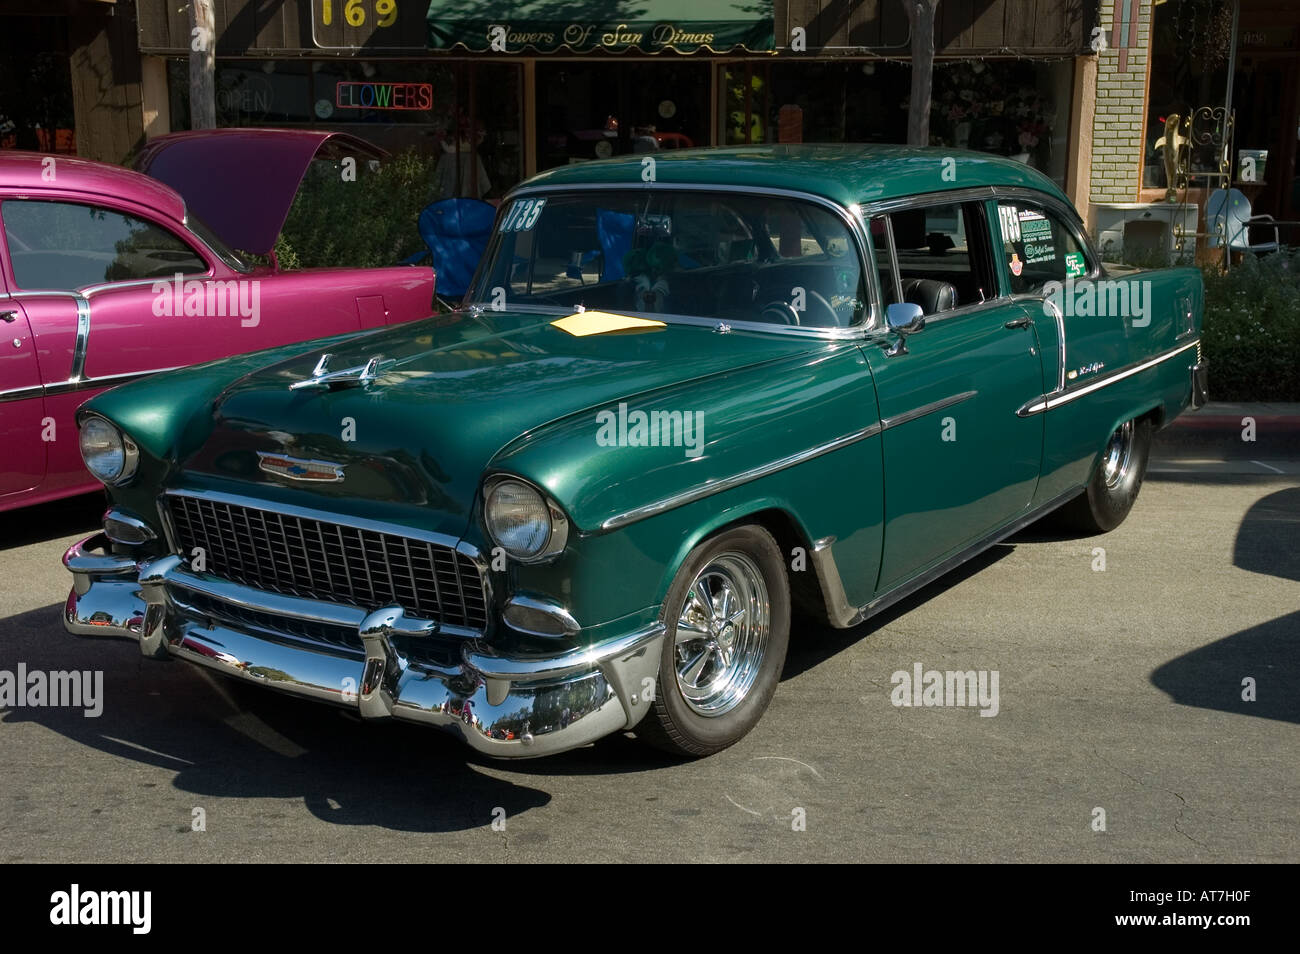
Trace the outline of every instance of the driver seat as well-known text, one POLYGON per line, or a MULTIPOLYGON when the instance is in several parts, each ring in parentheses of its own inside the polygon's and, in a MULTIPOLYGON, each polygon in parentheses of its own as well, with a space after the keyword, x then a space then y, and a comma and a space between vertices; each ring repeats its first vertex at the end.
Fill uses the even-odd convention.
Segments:
POLYGON ((931 315, 957 307, 957 295, 955 287, 949 283, 932 279, 906 279, 902 286, 903 298, 905 302, 919 305, 925 315, 931 315))

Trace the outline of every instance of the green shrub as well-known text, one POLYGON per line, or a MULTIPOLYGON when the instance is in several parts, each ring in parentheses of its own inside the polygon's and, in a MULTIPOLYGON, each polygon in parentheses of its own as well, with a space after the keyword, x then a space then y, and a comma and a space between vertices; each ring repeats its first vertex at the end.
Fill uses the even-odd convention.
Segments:
POLYGON ((358 162, 355 181, 344 181, 339 162, 315 161, 301 184, 275 248, 281 268, 344 267, 377 267, 396 264, 405 258, 426 248, 417 231, 417 214, 437 197, 434 173, 437 156, 423 156, 410 149, 385 161, 377 171, 369 171, 364 160, 358 162))
POLYGON ((1206 300, 1202 348, 1209 365, 1209 389, 1213 401, 1300 401, 1300 249, 1286 250, 1259 257, 1247 253, 1242 263, 1223 273, 1216 265, 1204 269, 1206 300))

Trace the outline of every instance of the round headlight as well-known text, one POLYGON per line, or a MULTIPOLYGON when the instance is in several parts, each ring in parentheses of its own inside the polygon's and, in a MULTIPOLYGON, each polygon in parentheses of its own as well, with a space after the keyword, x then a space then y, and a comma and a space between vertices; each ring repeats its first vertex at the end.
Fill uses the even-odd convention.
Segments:
POLYGON ((491 485, 486 493, 485 518, 488 531, 494 543, 502 547, 510 556, 525 560, 548 556, 563 548, 567 525, 562 513, 551 505, 537 489, 519 480, 505 479, 491 485))
POLYGON ((83 460, 91 474, 106 484, 119 483, 130 477, 134 471, 138 452, 136 446, 108 421, 96 416, 89 416, 82 422, 79 435, 80 448, 83 460))

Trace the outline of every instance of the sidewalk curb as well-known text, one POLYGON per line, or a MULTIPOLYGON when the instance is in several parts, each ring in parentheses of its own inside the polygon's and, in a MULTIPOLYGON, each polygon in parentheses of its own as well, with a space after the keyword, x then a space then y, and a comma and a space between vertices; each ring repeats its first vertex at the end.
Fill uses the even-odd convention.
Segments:
POLYGON ((1223 415, 1204 415, 1197 412, 1186 412, 1167 425, 1165 431, 1184 430, 1239 430, 1246 426, 1242 419, 1249 417, 1254 421, 1257 430, 1267 429, 1277 431, 1300 431, 1300 416, 1284 415, 1257 415, 1245 414, 1223 415))
POLYGON ((1211 404, 1199 411, 1185 411, 1156 434, 1155 443, 1166 457, 1190 457, 1208 454, 1216 458, 1277 458, 1290 459, 1300 456, 1300 413, 1278 413, 1275 407, 1264 405, 1237 405, 1230 410, 1211 404), (1252 440, 1245 440, 1246 418, 1253 422, 1252 440))

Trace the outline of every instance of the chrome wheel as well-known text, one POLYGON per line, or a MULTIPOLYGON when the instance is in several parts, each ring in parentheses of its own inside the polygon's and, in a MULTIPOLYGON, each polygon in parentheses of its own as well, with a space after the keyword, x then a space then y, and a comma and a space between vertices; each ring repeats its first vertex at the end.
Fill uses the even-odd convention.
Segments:
POLYGON ((678 688, 689 707, 697 714, 713 717, 727 713, 743 701, 758 676, 771 632, 771 612, 767 587, 757 564, 746 554, 730 551, 717 555, 698 573, 688 590, 677 620, 674 650, 674 664, 678 688))
POLYGON ((1114 489, 1124 481, 1130 471, 1133 454, 1134 438, 1134 423, 1130 420, 1121 425, 1112 435, 1102 456, 1102 467, 1105 484, 1108 489, 1114 489))

